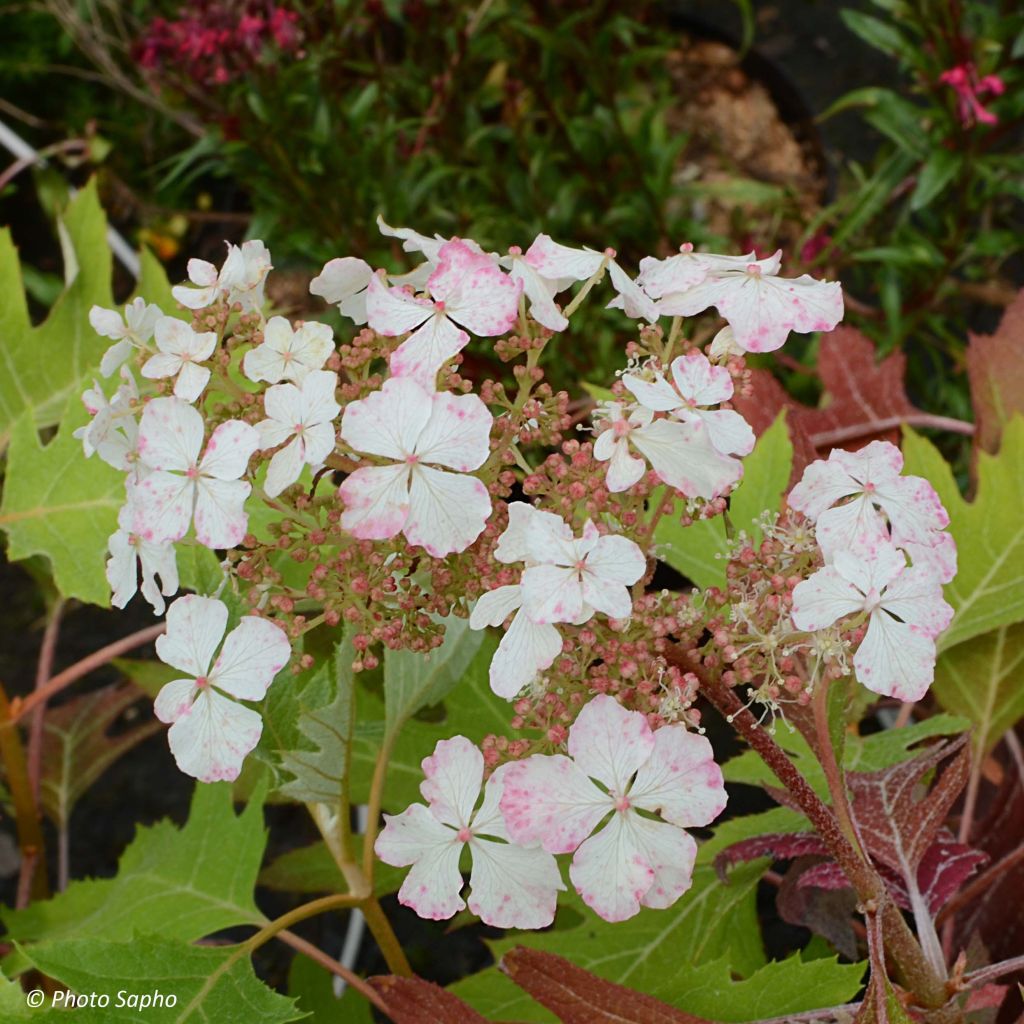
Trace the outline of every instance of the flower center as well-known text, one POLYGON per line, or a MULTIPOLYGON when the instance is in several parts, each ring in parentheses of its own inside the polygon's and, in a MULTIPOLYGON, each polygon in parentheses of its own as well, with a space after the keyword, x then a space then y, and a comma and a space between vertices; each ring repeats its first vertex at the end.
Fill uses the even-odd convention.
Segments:
POLYGON ((613 422, 613 429, 615 436, 620 437, 627 435, 630 431, 631 427, 628 421, 624 419, 620 419, 613 422))
POLYGON ((866 482, 863 486, 863 490, 865 494, 871 494, 875 493, 876 489, 876 485, 872 482, 866 482))
POLYGON ((464 826, 459 829, 456 835, 457 840, 461 843, 468 843, 472 838, 472 832, 468 827, 464 826))
POLYGON ((209 680, 207 676, 200 676, 196 678, 195 682, 198 689, 203 690, 209 686, 209 680))
POLYGON ((629 798, 625 795, 615 797, 614 806, 616 811, 620 813, 624 813, 630 809, 631 805, 629 798))
POLYGON ((757 264, 753 263, 746 266, 746 271, 750 276, 757 277, 761 277, 761 268, 757 264))
POLYGON ((870 613, 874 611, 879 605, 881 601, 881 593, 875 588, 871 588, 865 596, 864 601, 864 610, 870 613))
POLYGON ((187 479, 195 481, 199 478, 200 474, 197 465, 193 464, 186 471, 185 475, 187 479))
POLYGON ((419 456, 415 454, 410 454, 405 457, 405 461, 410 467, 415 466, 419 464, 419 456))
POLYGON ((435 301, 435 310, 439 313, 445 313, 445 303, 443 300, 435 301))

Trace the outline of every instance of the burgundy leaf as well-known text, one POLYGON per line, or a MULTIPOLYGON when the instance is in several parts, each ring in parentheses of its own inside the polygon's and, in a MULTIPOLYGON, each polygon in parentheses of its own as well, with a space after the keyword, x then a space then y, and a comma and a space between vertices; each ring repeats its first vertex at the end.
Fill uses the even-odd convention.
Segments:
POLYGON ((797 883, 799 888, 813 888, 825 890, 836 890, 852 888, 850 881, 837 862, 830 860, 825 860, 813 866, 802 872, 797 883))
POLYGON ((987 452, 994 453, 998 450, 1003 428, 1015 414, 1024 413, 1024 290, 1006 309, 996 332, 991 335, 970 334, 966 358, 971 397, 977 425, 975 443, 987 452))
POLYGON ((455 995, 432 983, 418 978, 405 978, 392 975, 369 977, 368 983, 380 993, 386 1003, 388 1015, 395 1024, 492 1024, 455 995))
POLYGON ((851 772, 847 774, 854 814, 864 841, 872 858, 906 878, 916 880, 917 867, 942 827, 952 805, 966 783, 969 771, 969 751, 965 734, 954 740, 935 744, 913 759, 871 773, 851 772), (921 783, 925 775, 951 757, 936 783, 923 795, 921 783))
POLYGON ((828 848, 816 833, 804 832, 802 833, 767 834, 740 841, 731 845, 720 852, 715 858, 714 867, 720 878, 725 881, 727 869, 739 863, 745 863, 762 857, 769 856, 776 860, 787 860, 808 855, 828 855, 828 848))
POLYGON ((942 829, 924 856, 918 869, 918 886, 931 913, 936 914, 962 886, 965 881, 982 865, 989 860, 989 854, 964 844, 960 844, 948 829, 942 829))
POLYGON ((556 955, 522 947, 517 947, 504 956, 500 965, 502 970, 534 999, 556 1015, 563 1024, 712 1024, 705 1019, 688 1014, 654 998, 600 978, 556 955))
POLYGON ((777 908, 782 919, 788 923, 808 928, 828 940, 836 950, 852 961, 858 958, 857 940, 853 927, 853 920, 858 900, 852 888, 826 890, 802 887, 800 883, 804 873, 823 863, 819 858, 809 857, 797 859, 783 877, 776 900, 777 908))

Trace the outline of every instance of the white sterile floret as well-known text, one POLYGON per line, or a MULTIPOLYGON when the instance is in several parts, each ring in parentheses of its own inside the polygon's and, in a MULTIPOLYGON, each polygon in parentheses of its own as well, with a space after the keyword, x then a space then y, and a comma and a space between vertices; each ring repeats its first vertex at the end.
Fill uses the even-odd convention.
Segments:
POLYGON ((123 317, 115 311, 95 305, 90 309, 89 323, 97 333, 115 341, 114 345, 107 349, 100 363, 100 372, 103 377, 109 377, 128 359, 134 349, 144 349, 152 337, 156 323, 164 315, 156 304, 147 304, 143 298, 137 297, 125 306, 123 317))
POLYGON ((308 373, 322 368, 334 350, 333 332, 329 326, 318 322, 308 321, 295 329, 285 317, 274 316, 264 326, 262 343, 246 353, 243 362, 243 373, 253 382, 277 383, 288 380, 299 383, 308 373))
POLYGON ((136 419, 139 395, 137 383, 128 366, 121 366, 122 383, 109 401, 98 382, 94 382, 94 387, 83 393, 82 399, 92 418, 90 423, 75 430, 73 436, 82 441, 84 453, 88 459, 95 453, 105 462, 117 469, 131 473, 135 481, 145 475, 146 469, 137 459, 138 423, 136 419))
POLYGON ((340 526, 361 539, 388 539, 402 532, 410 544, 418 544, 435 558, 465 550, 483 531, 492 506, 486 486, 470 474, 485 462, 490 452, 489 440, 493 417, 478 396, 429 392, 407 377, 386 380, 381 390, 346 406, 341 423, 340 437, 355 451, 389 460, 386 464, 360 468, 348 476, 338 492, 345 506, 340 526))
POLYGON ((309 289, 312 294, 322 297, 327 302, 337 306, 342 315, 351 319, 358 326, 367 324, 366 290, 374 271, 364 260, 353 257, 331 259, 323 268, 320 274, 311 281, 309 289))
POLYGON ((119 530, 110 536, 108 541, 109 557, 106 564, 106 577, 112 589, 111 605, 123 609, 138 590, 152 606, 156 615, 163 615, 165 608, 164 597, 173 595, 178 591, 179 582, 174 545, 170 542, 156 543, 146 540, 132 529, 133 509, 130 502, 121 508, 118 518, 119 530))
POLYGON ((209 548, 229 548, 239 543, 245 535, 248 519, 243 506, 251 490, 251 483, 238 479, 246 473, 249 459, 259 446, 259 435, 252 425, 235 419, 221 424, 213 432, 200 459, 205 427, 200 412, 179 398, 156 398, 146 405, 139 428, 138 455, 150 471, 132 491, 133 518, 131 530, 154 544, 182 539, 194 517, 197 540, 209 548))
POLYGON ((154 331, 158 352, 150 357, 141 369, 142 376, 151 379, 175 378, 174 395, 189 402, 194 402, 205 388, 211 377, 210 369, 200 364, 209 359, 217 346, 217 335, 213 332, 196 333, 189 324, 178 319, 164 316, 156 322, 154 331))
POLYGON ((467 906, 486 923, 499 928, 542 928, 554 919, 558 891, 565 890, 554 857, 533 843, 529 848, 510 842, 499 808, 503 782, 510 765, 498 768, 483 787, 483 800, 477 808, 483 779, 484 759, 479 749, 462 735, 437 742, 433 754, 422 762, 425 779, 419 788, 427 804, 412 804, 399 815, 384 815, 386 824, 375 842, 375 852, 387 865, 412 866, 398 894, 399 902, 415 911, 420 917, 437 920, 450 918, 467 906), (468 845, 472 860, 467 901, 460 896, 465 884, 459 869, 460 854, 468 845))
POLYGON ((304 465, 319 466, 335 448, 335 432, 333 424, 341 409, 336 401, 337 375, 333 372, 317 370, 310 373, 297 385, 289 383, 274 385, 264 394, 264 406, 267 418, 256 424, 262 451, 285 445, 272 456, 265 483, 267 496, 275 497, 298 479, 304 465))
POLYGON ((888 541, 878 541, 870 551, 835 551, 832 562, 793 588, 792 620, 798 629, 816 632, 852 615, 867 614, 868 629, 854 656, 854 669, 859 682, 874 692, 909 702, 922 699, 933 678, 936 654, 935 638, 949 625, 954 609, 943 600, 941 582, 927 566, 907 566, 905 555, 888 541))
POLYGON ((585 706, 569 730, 568 755, 536 755, 507 765, 499 807, 511 840, 522 843, 538 843, 551 854, 574 853, 569 877, 586 904, 607 921, 627 920, 645 907, 667 909, 691 886, 697 844, 684 829, 707 825, 723 811, 727 798, 721 773, 708 740, 679 725, 666 725, 653 732, 643 713, 624 709, 613 697, 598 695, 585 706))
POLYGON ((187 267, 190 282, 196 287, 180 285, 172 288, 172 296, 185 307, 194 310, 206 308, 223 296, 230 304, 239 303, 243 312, 259 311, 263 304, 265 280, 272 267, 270 254, 261 240, 249 240, 240 247, 227 243, 228 254, 220 271, 206 260, 190 259, 187 267))
POLYGON ((190 594, 175 601, 167 611, 167 632, 155 641, 159 659, 189 676, 166 683, 156 698, 154 710, 158 719, 171 725, 167 739, 180 771, 204 782, 231 781, 238 777, 245 756, 255 747, 263 730, 260 714, 236 701, 260 701, 277 674, 289 660, 292 649, 285 633, 278 625, 257 616, 243 616, 216 654, 228 622, 228 609, 222 601, 190 594))

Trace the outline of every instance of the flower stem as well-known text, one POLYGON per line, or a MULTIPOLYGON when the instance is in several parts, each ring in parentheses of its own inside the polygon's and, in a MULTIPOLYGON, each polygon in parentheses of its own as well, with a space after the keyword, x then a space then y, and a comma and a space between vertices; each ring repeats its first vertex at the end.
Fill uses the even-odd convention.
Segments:
POLYGON ((812 702, 818 760, 823 769, 832 801, 832 807, 847 838, 862 860, 867 860, 856 824, 850 807, 845 783, 832 740, 828 719, 829 682, 819 679, 814 690, 812 702))
POLYGON ((368 926, 386 962, 391 973, 404 977, 413 977, 413 972, 406 956, 393 930, 376 897, 371 896, 361 905, 368 926))

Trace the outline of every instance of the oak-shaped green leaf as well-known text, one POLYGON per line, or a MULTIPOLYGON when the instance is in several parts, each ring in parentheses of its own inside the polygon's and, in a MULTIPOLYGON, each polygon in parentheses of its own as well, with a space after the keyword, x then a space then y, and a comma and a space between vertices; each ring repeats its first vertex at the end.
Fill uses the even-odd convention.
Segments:
POLYGON ((956 611, 949 628, 937 639, 940 652, 1000 627, 1024 621, 1024 425, 1024 418, 1018 416, 1005 426, 999 453, 994 456, 982 451, 978 452, 976 497, 969 503, 961 496, 951 470, 933 444, 907 427, 904 431, 905 473, 923 476, 931 482, 950 515, 950 529, 958 548, 958 573, 945 590, 945 595, 956 611))
POLYGON ((232 808, 230 784, 197 785, 187 823, 180 829, 167 820, 139 831, 120 859, 117 876, 110 879, 77 881, 49 901, 37 902, 22 910, 4 910, 1 916, 11 938, 22 944, 76 939, 128 941, 133 934, 158 932, 163 939, 191 941, 237 924, 262 924, 265 920, 253 901, 253 892, 266 841, 261 800, 256 798, 237 817, 232 808))
POLYGON ((138 935, 127 941, 116 942, 104 939, 71 939, 41 943, 24 951, 38 969, 75 992, 109 996, 109 1006, 75 1009, 70 1019, 88 1024, 224 1024, 228 1022, 258 1022, 262 1024, 284 1024, 305 1016, 292 1000, 271 990, 256 977, 245 946, 196 946, 162 937, 138 935), (162 995, 162 1005, 151 1005, 146 1009, 125 1005, 132 994, 162 995))
MULTIPOLYGON (((743 480, 730 498, 729 519, 735 531, 744 531, 757 545, 761 539, 759 520, 763 512, 778 512, 791 474, 793 451, 783 412, 758 440, 752 453, 743 460, 744 472, 743 480)), ((662 517, 654 531, 658 557, 686 576, 701 588, 725 585, 727 540, 724 521, 721 517, 696 521, 685 527, 680 524, 676 515, 670 513, 662 517)))
POLYGON ((44 446, 39 437, 34 414, 30 409, 14 424, 10 438, 0 515, 0 528, 7 533, 9 558, 15 561, 35 555, 45 556, 51 564, 56 585, 63 596, 105 606, 109 604, 110 589, 105 577, 107 539, 117 528, 117 513, 125 498, 124 475, 96 457, 85 459, 80 441, 72 436, 74 430, 89 420, 78 394, 71 394, 56 437, 44 446))

